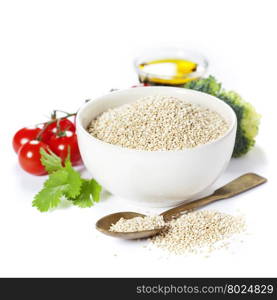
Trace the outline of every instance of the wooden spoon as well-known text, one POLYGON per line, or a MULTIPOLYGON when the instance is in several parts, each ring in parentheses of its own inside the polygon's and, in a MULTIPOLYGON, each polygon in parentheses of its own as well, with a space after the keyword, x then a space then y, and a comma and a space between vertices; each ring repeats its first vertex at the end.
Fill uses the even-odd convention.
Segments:
MULTIPOLYGON (((253 188, 266 182, 267 179, 256 174, 252 173, 248 173, 241 176, 220 188, 216 190, 213 194, 195 201, 190 202, 171 209, 164 212, 160 214, 166 222, 179 217, 185 212, 189 210, 193 210, 214 202, 218 200, 229 198, 253 188)), ((136 239, 147 238, 155 235, 161 232, 164 228, 164 227, 157 229, 140 231, 132 232, 113 232, 109 230, 112 224, 114 224, 121 218, 127 219, 131 219, 135 217, 145 217, 145 215, 134 212, 120 212, 118 213, 110 214, 100 219, 96 224, 96 228, 101 232, 107 235, 114 237, 125 239, 136 239)))

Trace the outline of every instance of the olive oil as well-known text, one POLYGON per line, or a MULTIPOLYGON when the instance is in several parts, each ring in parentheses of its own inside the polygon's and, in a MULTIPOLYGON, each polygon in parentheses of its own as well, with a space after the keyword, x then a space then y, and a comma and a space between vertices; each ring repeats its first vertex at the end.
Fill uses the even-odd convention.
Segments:
POLYGON ((146 83, 152 85, 161 85, 180 86, 191 80, 198 78, 197 74, 198 64, 194 62, 188 60, 176 58, 170 58, 166 59, 162 59, 145 62, 140 63, 138 67, 139 67, 140 71, 139 78, 141 82, 146 83))

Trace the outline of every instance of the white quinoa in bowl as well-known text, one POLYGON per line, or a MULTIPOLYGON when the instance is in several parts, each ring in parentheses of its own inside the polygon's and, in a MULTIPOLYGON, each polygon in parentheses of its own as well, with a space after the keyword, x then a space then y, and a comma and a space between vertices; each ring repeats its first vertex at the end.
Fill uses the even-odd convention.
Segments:
POLYGON ((158 95, 143 97, 134 102, 110 109, 102 113, 92 120, 88 127, 88 132, 96 138, 110 144, 117 145, 127 148, 150 151, 155 151, 162 150, 166 151, 171 150, 180 150, 195 147, 199 145, 208 143, 219 138, 228 130, 229 126, 222 116, 216 112, 200 105, 187 102, 175 97, 158 95))

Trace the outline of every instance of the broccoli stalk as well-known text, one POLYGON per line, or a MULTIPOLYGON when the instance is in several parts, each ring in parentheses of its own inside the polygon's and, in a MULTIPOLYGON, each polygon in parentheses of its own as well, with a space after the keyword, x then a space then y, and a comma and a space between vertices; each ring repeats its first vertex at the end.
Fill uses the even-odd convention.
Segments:
POLYGON ((185 84, 184 87, 187 88, 203 92, 217 97, 222 100, 232 108, 236 114, 238 123, 236 137, 235 145, 232 157, 239 157, 245 154, 254 146, 255 142, 255 137, 257 136, 259 127, 260 119, 260 115, 256 111, 254 107, 249 103, 242 99, 240 95, 233 91, 227 91, 222 89, 221 85, 212 75, 207 78, 199 79, 191 81, 185 84))

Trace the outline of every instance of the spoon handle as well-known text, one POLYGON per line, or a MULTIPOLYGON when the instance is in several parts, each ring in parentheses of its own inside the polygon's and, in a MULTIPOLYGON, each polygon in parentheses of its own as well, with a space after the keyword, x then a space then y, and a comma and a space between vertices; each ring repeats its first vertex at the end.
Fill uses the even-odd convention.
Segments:
POLYGON ((181 216, 183 212, 199 208, 218 200, 229 198, 246 191, 264 183, 268 180, 263 177, 253 173, 247 173, 230 182, 222 187, 216 190, 213 194, 203 198, 184 204, 172 209, 166 211, 161 214, 164 218, 165 221, 169 221, 174 218, 177 218, 181 216))

